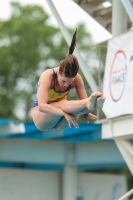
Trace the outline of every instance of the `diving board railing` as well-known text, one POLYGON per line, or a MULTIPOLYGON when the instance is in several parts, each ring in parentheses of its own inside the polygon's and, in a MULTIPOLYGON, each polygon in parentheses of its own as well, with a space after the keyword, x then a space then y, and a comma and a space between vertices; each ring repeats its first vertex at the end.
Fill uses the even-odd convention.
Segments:
POLYGON ((133 194, 133 189, 132 189, 120 198, 117 200, 124 200, 132 194, 133 194))

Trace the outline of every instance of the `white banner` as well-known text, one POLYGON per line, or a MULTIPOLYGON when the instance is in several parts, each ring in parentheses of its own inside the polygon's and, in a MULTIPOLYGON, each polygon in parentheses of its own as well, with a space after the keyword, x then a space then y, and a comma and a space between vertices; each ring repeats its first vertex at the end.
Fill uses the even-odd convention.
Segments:
POLYGON ((78 195, 76 200, 117 200, 127 192, 127 188, 126 177, 121 175, 107 174, 96 174, 86 173, 80 172, 78 176, 78 184, 79 182, 78 191, 78 195))
POLYGON ((129 114, 133 114, 133 31, 131 31, 116 38, 111 39, 108 44, 108 48, 107 55, 105 73, 103 87, 104 85, 103 93, 106 97, 106 100, 104 105, 103 110, 105 113, 107 118, 111 118, 123 115, 129 114))

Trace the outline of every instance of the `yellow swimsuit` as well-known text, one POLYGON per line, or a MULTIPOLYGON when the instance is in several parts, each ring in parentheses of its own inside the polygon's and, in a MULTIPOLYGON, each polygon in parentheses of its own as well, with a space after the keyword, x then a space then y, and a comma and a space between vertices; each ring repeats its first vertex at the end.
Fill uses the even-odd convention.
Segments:
MULTIPOLYGON (((53 74, 54 84, 53 88, 49 90, 48 99, 49 97, 48 104, 54 102, 56 102, 67 99, 68 94, 71 88, 70 84, 69 86, 66 90, 62 92, 61 90, 61 92, 57 92, 55 88, 56 83, 57 75, 54 69, 52 67, 53 74)), ((38 106, 38 95, 36 95, 36 99, 34 105, 34 107, 38 106)))
POLYGON ((50 89, 49 92, 49 102, 48 100, 49 104, 51 102, 58 102, 58 101, 67 99, 67 96, 69 92, 69 90, 66 91, 61 93, 55 91, 55 89, 50 89))

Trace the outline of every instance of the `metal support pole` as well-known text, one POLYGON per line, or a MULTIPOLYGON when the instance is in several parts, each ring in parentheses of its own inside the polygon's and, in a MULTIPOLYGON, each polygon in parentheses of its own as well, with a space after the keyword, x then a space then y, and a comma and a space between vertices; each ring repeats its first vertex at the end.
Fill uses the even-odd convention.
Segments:
POLYGON ((133 189, 132 189, 120 198, 117 200, 124 200, 128 198, 126 197, 129 197, 132 193, 133 195, 133 189))
MULTIPOLYGON (((95 81, 91 75, 92 74, 88 71, 87 66, 83 60, 78 49, 76 47, 75 52, 75 54, 77 57, 79 61, 80 65, 80 67, 87 81, 90 86, 91 90, 94 92, 99 91, 98 87, 95 81)), ((68 45, 70 45, 71 39, 71 37, 64 24, 63 23, 63 22, 56 9, 52 1, 50 0, 46 0, 50 8, 52 13, 57 21, 61 31, 68 45)))
POLYGON ((76 199, 76 195, 77 181, 77 171, 75 167, 76 166, 71 166, 66 164, 63 171, 63 182, 62 186, 63 191, 62 196, 63 194, 62 199, 65 200, 74 200, 76 199))
POLYGON ((122 3, 131 21, 133 24, 133 8, 130 1, 128 0, 121 0, 122 3))
POLYGON ((67 144, 66 147, 66 151, 65 166, 63 171, 62 188, 63 190, 62 195, 62 199, 65 200, 74 200, 76 199, 76 195, 77 183, 78 185, 77 180, 77 173, 75 156, 76 152, 75 151, 76 146, 73 144, 67 144))
POLYGON ((133 148, 130 144, 129 142, 122 140, 118 139, 114 139, 115 142, 125 161, 129 169, 133 176, 133 157, 132 152, 133 154, 133 148))
POLYGON ((121 0, 113 0, 112 13, 112 31, 113 37, 115 37, 121 35, 121 34, 126 32, 127 30, 127 14, 122 4, 121 0))

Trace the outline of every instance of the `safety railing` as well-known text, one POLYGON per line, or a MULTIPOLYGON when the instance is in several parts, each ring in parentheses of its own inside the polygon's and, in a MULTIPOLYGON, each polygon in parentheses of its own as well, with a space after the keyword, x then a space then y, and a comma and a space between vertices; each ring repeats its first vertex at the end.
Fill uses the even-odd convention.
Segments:
MULTIPOLYGON (((133 189, 132 189, 120 198, 117 200, 124 200, 129 197, 129 196, 133 194, 133 189)), ((132 200, 132 199, 131 198, 131 200, 132 200)))

